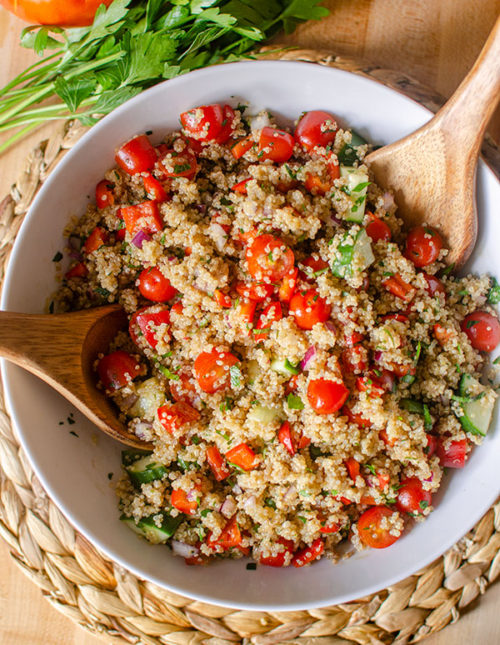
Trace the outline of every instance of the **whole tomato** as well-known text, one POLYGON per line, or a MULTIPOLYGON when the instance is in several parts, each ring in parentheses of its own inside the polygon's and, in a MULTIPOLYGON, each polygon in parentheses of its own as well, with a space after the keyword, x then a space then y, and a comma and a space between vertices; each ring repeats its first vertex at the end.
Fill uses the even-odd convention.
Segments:
POLYGON ((50 25, 71 26, 85 26, 90 25, 93 21, 96 10, 102 4, 109 6, 113 0, 0 0, 0 4, 8 10, 20 18, 30 23, 34 23, 50 25))

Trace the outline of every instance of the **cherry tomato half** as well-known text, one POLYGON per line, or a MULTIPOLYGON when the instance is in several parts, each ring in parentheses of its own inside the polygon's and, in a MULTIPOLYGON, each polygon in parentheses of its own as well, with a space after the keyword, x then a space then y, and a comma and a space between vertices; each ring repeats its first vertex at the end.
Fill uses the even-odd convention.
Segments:
POLYGON ((274 567, 281 567, 286 566, 286 562, 289 557, 289 555, 293 553, 294 549, 294 543, 292 540, 288 540, 284 538, 278 538, 277 543, 284 547, 274 555, 265 557, 261 556, 259 561, 262 565, 274 567))
POLYGON ((274 291, 274 286, 271 284, 263 282, 246 283, 242 282, 238 282, 235 287, 238 294, 244 298, 257 302, 262 302, 272 295, 274 291))
POLYGON ((191 180, 196 174, 198 170, 198 163, 195 155, 190 149, 186 149, 181 152, 177 152, 174 150, 166 150, 160 161, 162 171, 165 177, 170 177, 174 178, 183 177, 191 180))
POLYGON ((168 341, 169 337, 168 328, 170 321, 169 309, 160 305, 155 305, 143 308, 135 312, 130 319, 129 328, 129 334, 136 345, 141 348, 145 344, 151 348, 155 349, 158 343, 157 334, 159 330, 160 326, 164 325, 162 333, 162 338, 168 341))
POLYGON ((294 264, 294 255, 292 250, 280 239, 268 234, 264 234, 256 237, 252 240, 247 248, 245 256, 249 271, 253 278, 260 280, 267 278, 273 282, 278 281, 290 272, 294 264))
POLYGON ((306 292, 296 292, 292 297, 290 301, 289 310, 290 315, 294 316, 295 321, 298 327, 302 329, 311 330, 315 324, 325 322, 330 316, 331 310, 331 306, 320 296, 316 290, 311 289, 306 292))
POLYGON ((192 404, 198 395, 196 388, 190 376, 186 373, 178 373, 179 379, 177 380, 170 380, 169 383, 170 392, 174 401, 183 401, 192 404))
POLYGON ((377 217, 373 216, 370 221, 366 227, 366 232, 371 239, 375 242, 380 241, 378 240, 390 241, 392 234, 390 229, 386 222, 377 217))
POLYGON ((316 538, 311 545, 304 548, 300 550, 296 553, 292 559, 292 565, 296 567, 301 567, 306 565, 312 562, 320 557, 324 550, 324 542, 322 538, 316 538))
POLYGON ((118 350, 103 357, 98 363, 97 370, 99 378, 104 387, 109 390, 116 390, 128 384, 143 372, 143 368, 137 358, 122 350, 118 350))
POLYGON ((187 403, 183 401, 179 401, 172 404, 167 404, 158 408, 157 411, 158 418, 162 426, 170 433, 194 422, 200 418, 200 414, 197 410, 187 403))
POLYGON ((222 481, 230 475, 230 471, 227 465, 225 460, 220 453, 217 446, 209 446, 206 450, 206 459, 208 464, 211 469, 214 476, 217 481, 222 481))
POLYGON ((219 390, 227 388, 230 382, 230 367, 239 363, 239 359, 229 352, 214 349, 210 352, 203 352, 199 354, 194 363, 194 373, 200 387, 204 392, 213 393, 219 390))
POLYGON ((448 437, 440 437, 437 439, 436 454, 439 458, 441 467, 452 468, 460 468, 464 467, 467 457, 467 441, 466 439, 449 442, 448 437))
POLYGON ((197 107, 185 112, 181 113, 180 118, 184 133, 188 136, 196 140, 203 141, 212 141, 216 139, 221 132, 224 118, 222 107, 218 104, 212 104, 210 105, 197 107))
POLYGON ((335 412, 343 406, 349 396, 349 391, 345 385, 341 382, 321 378, 319 379, 311 380, 308 385, 307 394, 309 403, 316 413, 321 414, 330 414, 335 412))
POLYGON ((384 527, 384 520, 391 517, 395 511, 385 506, 373 506, 363 513, 358 520, 358 534, 362 542, 367 546, 374 548, 386 548, 393 544, 400 537, 391 534, 389 528, 384 527))
POLYGON ((116 152, 115 159, 116 163, 126 172, 131 175, 142 172, 149 171, 155 164, 157 160, 157 152, 149 140, 148 136, 144 134, 135 137, 127 142, 116 152))
POLYGON ((409 259, 418 267, 424 267, 436 261, 443 246, 443 242, 441 236, 435 229, 425 226, 417 226, 409 231, 406 242, 406 249, 405 256, 409 259))
POLYGON ((397 493, 397 497, 396 506, 399 511, 415 514, 421 514, 422 511, 430 505, 432 500, 430 492, 423 489, 421 481, 417 477, 405 478, 401 483, 397 493))
POLYGON ((109 206, 113 206, 115 202, 114 194, 113 191, 115 185, 104 179, 99 182, 96 186, 95 192, 96 204, 99 209, 102 209, 109 206))
POLYGON ((325 148, 334 141, 338 127, 336 119, 333 115, 324 111, 314 110, 305 113, 299 121, 295 130, 295 138, 309 153, 317 146, 325 148))
POLYGON ((143 270, 139 276, 138 281, 138 288, 142 296, 147 299, 156 302, 165 302, 173 298, 178 292, 171 284, 170 282, 157 267, 151 267, 143 270))
POLYGON ((461 327, 468 337, 474 349, 481 351, 491 352, 497 347, 500 342, 500 324, 497 317, 483 311, 477 311, 466 316, 462 322, 461 327))
POLYGON ((288 161, 293 154, 294 140, 292 136, 288 133, 273 127, 265 126, 261 132, 259 141, 258 154, 260 160, 271 160, 279 163, 288 161))
POLYGON ((427 284, 425 288, 428 294, 433 297, 437 294, 441 293, 446 294, 446 291, 444 286, 440 279, 433 275, 428 274, 424 272, 422 274, 425 279, 427 284))
POLYGON ((261 330, 257 333, 255 333, 254 338, 255 342, 259 342, 267 338, 269 334, 270 328, 273 322, 281 320, 283 316, 280 302, 271 302, 261 313, 257 322, 255 330, 261 330))

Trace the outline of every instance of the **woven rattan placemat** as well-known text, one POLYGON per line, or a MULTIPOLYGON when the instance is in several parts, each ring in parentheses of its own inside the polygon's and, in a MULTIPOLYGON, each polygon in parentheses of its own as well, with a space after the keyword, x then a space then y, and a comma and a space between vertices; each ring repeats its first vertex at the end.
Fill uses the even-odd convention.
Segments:
MULTIPOLYGON (((11 426, 0 387, 0 534, 10 547, 12 556, 20 568, 40 589, 49 602, 62 613, 90 631, 117 638, 112 641, 150 645, 223 645, 238 642, 259 645, 287 644, 318 645, 338 645, 352 643, 363 645, 416 642, 458 620, 460 614, 500 575, 500 502, 490 509, 472 530, 444 555, 427 567, 399 583, 377 593, 350 603, 309 611, 279 612, 238 611, 190 600, 138 579, 102 555, 81 535, 75 531, 47 496, 33 472, 11 426)), ((26 161, 26 168, 7 197, 0 204, 0 281, 13 242, 34 195, 54 166, 84 131, 78 124, 68 124, 56 128, 51 138, 39 144, 26 161)), ((442 103, 442 98, 405 75, 311 50, 289 50, 268 57, 308 61, 343 69, 377 79, 434 110, 442 103)), ((498 149, 488 140, 482 151, 493 167, 500 168, 498 149)))

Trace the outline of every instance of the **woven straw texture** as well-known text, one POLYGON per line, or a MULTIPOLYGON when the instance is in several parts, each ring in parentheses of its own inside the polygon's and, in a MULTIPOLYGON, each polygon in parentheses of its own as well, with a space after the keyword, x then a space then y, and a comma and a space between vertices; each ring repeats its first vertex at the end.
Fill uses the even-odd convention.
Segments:
MULTIPOLYGON (((221 645, 237 643, 260 645, 286 644, 309 645, 333 645, 350 644, 369 645, 414 643, 458 620, 461 614, 500 575, 500 502, 490 509, 474 528, 443 556, 424 569, 388 589, 350 603, 309 611, 279 612, 242 611, 213 606, 185 598, 138 579, 99 553, 83 536, 76 532, 47 496, 33 472, 12 429, 0 389, 0 536, 8 543, 13 558, 19 567, 40 589, 49 602, 60 612, 90 631, 107 636, 108 642, 154 645, 221 645)), ((33 197, 54 166, 82 135, 83 128, 74 123, 57 126, 50 139, 39 144, 26 161, 25 169, 9 195, 0 204, 0 282, 14 240, 33 197)), ((313 50, 290 50, 278 53, 266 51, 266 57, 308 61, 343 69, 376 79, 435 110, 442 102, 442 98, 404 75, 313 50)), ((488 140, 482 152, 493 167, 500 168, 498 149, 488 140)))

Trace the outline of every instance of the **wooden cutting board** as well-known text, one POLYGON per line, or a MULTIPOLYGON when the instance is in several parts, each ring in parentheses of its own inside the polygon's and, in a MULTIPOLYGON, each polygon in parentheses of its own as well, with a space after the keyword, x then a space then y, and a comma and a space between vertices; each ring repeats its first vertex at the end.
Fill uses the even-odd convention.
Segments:
MULTIPOLYGON (((288 43, 308 48, 318 48, 366 60, 378 65, 402 71, 413 76, 446 96, 450 95, 472 64, 500 12, 500 0, 328 0, 323 3, 331 9, 331 15, 323 21, 304 24, 293 34, 286 38, 288 43)), ((43 598, 37 587, 23 576, 13 563, 5 544, 0 541, 0 644, 8 645, 96 645, 101 641, 96 637, 87 634, 72 622, 55 611, 43 598)), ((425 641, 427 645, 440 645, 474 643, 494 645, 500 641, 500 585, 491 587, 475 609, 444 630, 425 641)), ((0 87, 35 60, 35 54, 18 46, 19 34, 23 24, 0 9, 0 87)), ((37 132, 0 158, 0 198, 6 193, 23 168, 25 159, 31 148, 51 130, 46 129, 37 132)), ((500 137, 500 111, 496 112, 488 130, 498 141, 500 137)))

